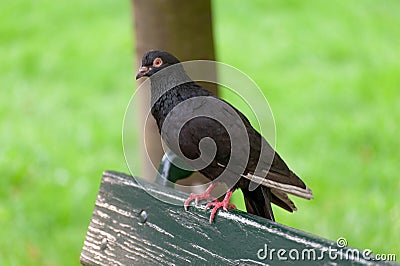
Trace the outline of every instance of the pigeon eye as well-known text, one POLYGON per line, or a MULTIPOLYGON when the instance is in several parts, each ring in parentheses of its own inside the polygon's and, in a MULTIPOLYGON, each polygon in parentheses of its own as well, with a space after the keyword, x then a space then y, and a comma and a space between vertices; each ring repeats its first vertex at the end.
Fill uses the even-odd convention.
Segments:
POLYGON ((161 58, 156 58, 153 62, 153 66, 156 67, 160 67, 161 66, 163 62, 161 58))

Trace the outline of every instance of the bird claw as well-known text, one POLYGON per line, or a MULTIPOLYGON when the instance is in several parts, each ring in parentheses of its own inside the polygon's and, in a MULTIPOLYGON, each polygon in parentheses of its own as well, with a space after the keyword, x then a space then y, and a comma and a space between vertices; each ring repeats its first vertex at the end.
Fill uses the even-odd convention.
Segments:
POLYGON ((236 209, 236 206, 232 203, 228 202, 227 204, 223 202, 213 201, 215 202, 211 202, 207 203, 206 207, 206 211, 207 210, 213 206, 218 209, 222 207, 225 211, 228 211, 228 207, 230 209, 236 209))
POLYGON ((201 194, 197 194, 191 193, 189 197, 185 200, 184 204, 184 208, 187 212, 189 204, 193 200, 195 200, 195 204, 197 205, 199 201, 206 200, 216 200, 216 198, 212 196, 211 195, 212 190, 214 189, 217 184, 218 183, 211 183, 211 185, 201 194))
POLYGON ((195 204, 197 205, 199 201, 206 200, 215 200, 216 198, 212 196, 208 193, 198 194, 191 193, 189 197, 185 200, 184 205, 184 209, 187 211, 191 201, 195 200, 195 204))
POLYGON ((209 202, 206 206, 206 210, 207 210, 211 207, 213 207, 213 209, 211 210, 210 219, 209 218, 210 225, 213 221, 215 216, 218 209, 222 208, 226 211, 228 211, 228 209, 236 209, 236 206, 230 202, 229 203, 232 192, 230 191, 228 191, 225 197, 221 202, 217 201, 209 202))
POLYGON ((215 216, 218 209, 222 208, 226 211, 228 211, 228 209, 236 209, 236 206, 234 204, 230 203, 230 199, 232 194, 232 190, 228 190, 224 198, 220 203, 215 197, 211 196, 211 192, 214 188, 216 185, 216 183, 212 183, 202 194, 197 194, 191 193, 189 197, 185 200, 184 204, 184 208, 187 212, 190 202, 194 200, 195 200, 195 204, 197 205, 199 201, 206 200, 214 200, 211 202, 207 203, 206 208, 206 210, 213 206, 210 217, 210 224, 213 221, 215 216))

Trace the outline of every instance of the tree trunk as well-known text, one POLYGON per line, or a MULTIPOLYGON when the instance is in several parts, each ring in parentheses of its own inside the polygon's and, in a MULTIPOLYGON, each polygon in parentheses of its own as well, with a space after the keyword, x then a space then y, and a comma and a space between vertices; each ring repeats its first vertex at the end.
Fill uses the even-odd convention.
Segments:
MULTIPOLYGON (((173 54, 182 61, 199 59, 208 60, 215 60, 213 40, 211 4, 210 0, 132 0, 133 4, 135 30, 136 36, 135 40, 136 46, 136 64, 138 68, 141 63, 141 59, 144 53, 150 50, 164 50, 173 54)), ((145 148, 142 144, 141 150, 142 166, 142 176, 146 178, 151 178, 155 176, 154 166, 158 165, 164 152, 163 152, 157 127, 154 120, 151 115, 145 126, 145 120, 150 108, 150 96, 145 94, 144 99, 140 99, 141 104, 139 113, 141 121, 141 124, 138 130, 143 135, 143 128, 146 127, 146 136, 141 135, 141 139, 145 138, 145 148), (146 153, 149 154, 151 161, 148 160, 146 153)), ((206 85, 206 87, 215 93, 217 89, 216 85, 206 85)))

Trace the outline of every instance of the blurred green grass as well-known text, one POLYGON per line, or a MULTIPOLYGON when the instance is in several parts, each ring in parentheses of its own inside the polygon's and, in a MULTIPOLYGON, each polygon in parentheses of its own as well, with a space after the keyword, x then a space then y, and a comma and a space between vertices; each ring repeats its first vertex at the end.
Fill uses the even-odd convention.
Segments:
MULTIPOLYGON (((213 1, 216 45, 218 60, 238 68, 255 80, 265 94, 273 110, 277 129, 277 151, 314 191, 314 201, 294 199, 299 210, 295 215, 275 209, 278 222, 334 240, 344 236, 352 247, 372 249, 376 253, 399 253, 400 209, 397 202, 400 185, 397 167, 400 156, 397 124, 400 119, 400 26, 400 3, 396 1, 300 1, 248 1, 213 1)), ((38 1, 3 1, 0 5, 0 122, 0 166, 3 176, 0 180, 0 265, 66 265, 77 263, 93 207, 103 170, 112 169, 127 172, 121 145, 121 128, 125 108, 134 90, 133 32, 129 1, 79 1, 59 2, 42 0, 38 1)))

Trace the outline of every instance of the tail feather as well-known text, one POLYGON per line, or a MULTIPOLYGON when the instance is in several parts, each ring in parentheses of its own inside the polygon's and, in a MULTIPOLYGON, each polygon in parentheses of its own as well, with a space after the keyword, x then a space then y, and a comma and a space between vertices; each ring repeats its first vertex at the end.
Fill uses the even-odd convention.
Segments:
POLYGON ((271 188, 271 196, 272 194, 271 202, 284 209, 290 212, 296 211, 297 209, 294 203, 291 201, 286 193, 273 188, 271 188))
POLYGON ((271 200, 273 196, 269 188, 263 186, 259 186, 253 191, 243 191, 245 204, 246 206, 247 212, 251 213, 255 215, 263 217, 270 220, 275 221, 275 220, 271 205, 271 200))
POLYGON ((291 172, 290 178, 292 179, 284 180, 288 178, 287 177, 277 173, 270 171, 266 178, 262 177, 249 173, 246 175, 241 175, 251 181, 262 185, 271 188, 277 189, 283 192, 297 196, 306 199, 312 199, 313 197, 312 191, 292 172, 291 172), (289 183, 288 180, 294 181, 289 183), (281 178, 282 180, 278 179, 281 178))

